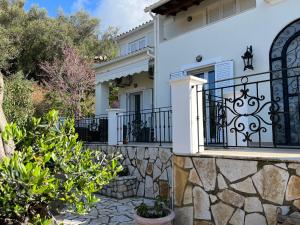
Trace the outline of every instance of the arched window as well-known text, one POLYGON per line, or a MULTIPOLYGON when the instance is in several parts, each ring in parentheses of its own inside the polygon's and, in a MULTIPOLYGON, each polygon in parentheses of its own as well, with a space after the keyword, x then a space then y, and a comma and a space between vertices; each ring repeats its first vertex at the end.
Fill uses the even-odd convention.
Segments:
POLYGON ((299 93, 300 81, 300 18, 287 26, 278 34, 272 45, 270 52, 270 68, 272 72, 271 76, 272 80, 271 84, 272 98, 279 102, 280 109, 277 115, 279 125, 273 128, 274 141, 278 144, 293 145, 300 145, 300 116, 299 118, 300 110, 300 97, 299 93))

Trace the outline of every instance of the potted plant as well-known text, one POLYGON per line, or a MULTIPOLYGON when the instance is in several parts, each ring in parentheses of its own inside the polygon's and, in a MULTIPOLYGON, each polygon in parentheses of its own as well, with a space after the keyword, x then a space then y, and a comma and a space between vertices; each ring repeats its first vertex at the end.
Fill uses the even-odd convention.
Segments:
POLYGON ((170 209, 167 206, 167 202, 163 201, 161 197, 158 197, 155 202, 153 206, 149 206, 144 203, 135 208, 135 211, 134 218, 137 225, 171 225, 175 217, 175 213, 170 209))
POLYGON ((112 84, 110 84, 109 87, 109 102, 110 108, 118 108, 120 107, 119 96, 119 87, 116 86, 112 84))

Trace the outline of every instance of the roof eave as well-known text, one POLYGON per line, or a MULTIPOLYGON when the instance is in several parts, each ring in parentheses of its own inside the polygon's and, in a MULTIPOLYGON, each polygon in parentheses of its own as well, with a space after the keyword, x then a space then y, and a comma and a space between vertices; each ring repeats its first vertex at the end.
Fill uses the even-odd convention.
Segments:
POLYGON ((145 8, 144 10, 146 13, 151 12, 152 12, 152 10, 165 4, 169 2, 170 1, 172 0, 161 0, 145 8))

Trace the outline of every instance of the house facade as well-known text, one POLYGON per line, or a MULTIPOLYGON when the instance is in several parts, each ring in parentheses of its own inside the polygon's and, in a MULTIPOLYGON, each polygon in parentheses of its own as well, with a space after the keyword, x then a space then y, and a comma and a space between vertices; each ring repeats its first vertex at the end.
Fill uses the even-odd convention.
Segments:
POLYGON ((126 111, 139 111, 145 109, 151 109, 153 106, 154 70, 154 54, 155 50, 154 43, 154 21, 149 21, 129 31, 119 35, 116 39, 118 47, 118 53, 116 58, 110 61, 94 65, 97 74, 96 83, 96 115, 104 114, 108 113, 106 111, 109 107, 109 103, 108 99, 109 95, 109 85, 113 85, 120 88, 119 95, 120 107, 126 111))
MULTIPOLYGON (((109 107, 108 103, 109 83, 113 83, 120 87, 120 109, 127 112, 137 112, 161 108, 171 107, 171 94, 170 79, 179 75, 192 75, 204 78, 210 83, 226 79, 232 79, 231 84, 239 84, 238 78, 249 74, 266 73, 251 79, 257 81, 263 78, 270 81, 274 74, 267 74, 266 72, 299 66, 298 39, 299 24, 298 1, 294 0, 285 1, 249 0, 201 0, 183 3, 175 1, 159 1, 144 10, 153 16, 153 20, 119 36, 117 40, 119 47, 119 54, 116 59, 96 65, 97 78, 96 97, 96 115, 104 114, 109 107), (253 52, 253 69, 244 71, 244 62, 241 57, 250 45, 253 52)), ((284 111, 290 114, 297 111, 294 105, 298 98, 292 97, 293 93, 285 93, 290 79, 276 83, 264 82, 259 84, 257 92, 263 92, 265 100, 261 104, 271 103, 278 95, 282 99, 276 103, 280 106, 277 116, 281 118, 281 124, 284 128, 284 133, 278 128, 272 127, 272 122, 262 114, 267 113, 263 109, 260 116, 264 119, 265 126, 268 132, 264 132, 253 138, 255 143, 264 140, 265 145, 274 141, 274 135, 279 143, 294 145, 300 143, 300 138, 297 132, 299 119, 291 116, 280 115, 279 111, 284 111)), ((230 134, 225 135, 213 130, 219 130, 218 125, 208 124, 207 137, 209 142, 215 142, 217 138, 222 142, 226 141, 228 145, 242 145, 246 143, 237 143, 242 137, 236 136, 232 144, 230 134)), ((218 110, 211 102, 207 104, 206 121, 214 119, 212 110, 218 110)), ((253 118, 241 118, 241 122, 251 126, 253 118)), ((225 88, 224 92, 229 100, 234 91, 225 88)), ((214 90, 214 95, 222 99, 220 90, 214 90)), ((279 78, 295 71, 290 70, 282 74, 277 75, 279 78)), ((246 106, 243 110, 250 113, 252 107, 246 106)), ((165 136, 171 136, 170 131, 165 131, 165 136)), ((235 116, 227 114, 230 120, 235 116)), ((216 89, 221 87, 217 85, 212 86, 216 89)), ((149 124, 149 115, 145 121, 149 124)), ((166 120, 170 120, 169 116, 164 116, 166 120)), ((155 140, 153 136, 147 139, 155 140)), ((256 89, 250 86, 251 91, 256 89)), ((216 115, 216 120, 221 115, 216 115)), ((169 123, 164 125, 170 127, 169 123)), ((236 94, 235 99, 239 98, 236 94)), ((224 83, 220 86, 224 87, 224 83)))
POLYGON ((108 145, 103 148, 119 150, 124 157, 124 165, 128 166, 130 173, 138 178, 137 195, 152 198, 158 196, 170 197, 176 214, 175 225, 276 225, 280 222, 299 221, 300 199, 300 133, 300 87, 300 0, 160 0, 144 10, 153 17, 152 21, 119 36, 117 40, 120 47, 119 55, 116 59, 96 65, 97 78, 96 97, 97 105, 96 114, 108 113, 108 145), (109 82, 120 87, 120 109, 108 109, 109 82))

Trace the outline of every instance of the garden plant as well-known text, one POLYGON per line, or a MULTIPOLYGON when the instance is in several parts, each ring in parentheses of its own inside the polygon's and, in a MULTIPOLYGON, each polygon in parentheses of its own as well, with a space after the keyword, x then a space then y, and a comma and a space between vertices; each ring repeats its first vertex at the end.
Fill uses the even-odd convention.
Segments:
POLYGON ((118 156, 109 156, 104 154, 99 150, 90 150, 83 147, 83 143, 77 141, 77 135, 74 128, 74 122, 71 118, 60 122, 57 111, 52 110, 42 118, 32 118, 23 127, 19 127, 15 124, 8 124, 5 130, 2 134, 4 140, 8 140, 13 139, 15 144, 15 152, 9 157, 4 157, 0 162, 0 224, 37 224, 46 225, 54 223, 53 216, 63 208, 78 213, 84 213, 91 208, 93 204, 100 200, 93 194, 97 192, 121 171, 122 167, 118 165, 118 156))

